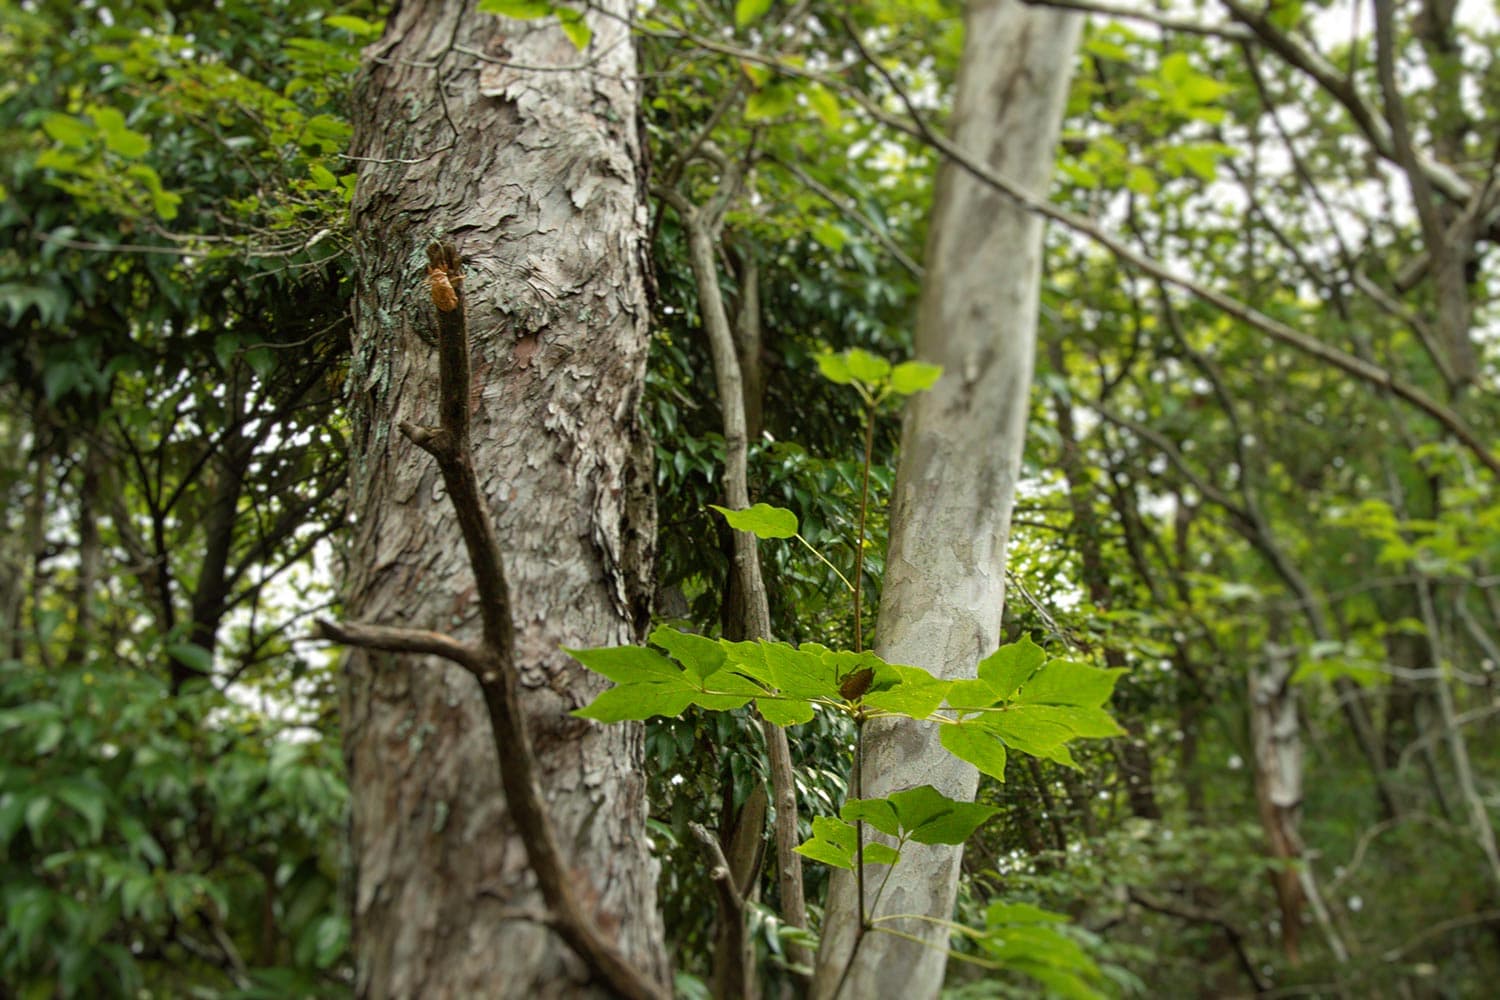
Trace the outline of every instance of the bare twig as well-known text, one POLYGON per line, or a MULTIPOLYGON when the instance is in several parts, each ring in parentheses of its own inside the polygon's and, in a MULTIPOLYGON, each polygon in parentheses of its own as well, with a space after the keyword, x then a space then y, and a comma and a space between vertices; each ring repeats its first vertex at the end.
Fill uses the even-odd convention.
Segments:
POLYGON ((633 965, 614 944, 604 939, 574 888, 578 876, 563 857, 537 781, 535 753, 518 697, 510 600, 499 547, 474 471, 470 441, 470 370, 462 275, 456 248, 450 243, 430 245, 428 278, 439 321, 440 426, 422 428, 403 422, 402 433, 436 459, 460 526, 478 591, 482 626, 482 641, 475 646, 435 633, 370 625, 318 623, 323 636, 361 647, 440 656, 465 668, 480 683, 507 804, 550 915, 548 924, 613 991, 632 1000, 664 1000, 668 993, 633 965))

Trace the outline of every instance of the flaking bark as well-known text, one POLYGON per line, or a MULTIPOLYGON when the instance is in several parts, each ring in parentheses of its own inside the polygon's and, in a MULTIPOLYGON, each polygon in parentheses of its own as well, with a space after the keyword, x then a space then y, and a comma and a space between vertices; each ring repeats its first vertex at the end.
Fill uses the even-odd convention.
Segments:
MULTIPOLYGON (((367 51, 354 146, 361 167, 354 208, 359 258, 351 408, 355 457, 351 489, 356 521, 345 610, 351 619, 442 632, 468 642, 480 633, 478 593, 434 463, 395 430, 401 423, 429 424, 437 410, 436 310, 424 282, 423 249, 434 236, 448 236, 463 254, 472 348, 471 411, 478 487, 495 525, 510 583, 520 703, 538 752, 539 778, 581 904, 633 964, 662 981, 666 967, 647 836, 639 726, 600 727, 568 716, 603 687, 560 649, 639 642, 646 622, 654 515, 637 416, 647 343, 633 48, 622 20, 628 3, 606 4, 617 17, 591 15, 592 47, 580 54, 552 20, 516 22, 477 13, 474 3, 406 3, 393 12, 384 40, 367 51)), ((358 995, 370 997, 577 996, 591 992, 583 966, 548 926, 526 916, 540 912, 533 876, 501 791, 483 703, 469 673, 428 657, 352 654, 343 697, 345 750, 353 799, 354 913, 358 995)))

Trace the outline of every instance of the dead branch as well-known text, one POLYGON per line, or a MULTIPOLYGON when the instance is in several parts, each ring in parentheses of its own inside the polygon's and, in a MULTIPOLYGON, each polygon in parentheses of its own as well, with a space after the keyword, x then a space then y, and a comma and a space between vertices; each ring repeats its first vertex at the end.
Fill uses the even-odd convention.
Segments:
POLYGON ((372 625, 319 623, 322 636, 360 647, 439 656, 464 668, 478 681, 485 704, 507 804, 550 915, 546 921, 612 991, 631 1000, 664 1000, 670 994, 640 971, 598 929, 573 888, 578 876, 563 856, 541 794, 536 771, 536 758, 518 696, 511 605, 498 542, 477 482, 470 445, 470 367, 462 273, 456 248, 449 242, 428 246, 428 280, 439 321, 440 425, 436 427, 401 426, 402 433, 436 460, 460 526, 479 597, 482 628, 481 642, 474 646, 437 633, 372 625))

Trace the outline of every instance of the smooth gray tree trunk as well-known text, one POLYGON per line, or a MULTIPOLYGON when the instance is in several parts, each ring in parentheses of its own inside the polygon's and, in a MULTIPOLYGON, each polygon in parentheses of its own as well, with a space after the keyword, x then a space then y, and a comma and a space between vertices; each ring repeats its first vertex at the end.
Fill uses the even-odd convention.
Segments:
MULTIPOLYGON (((351 486, 355 524, 346 594, 349 620, 476 635, 479 624, 472 574, 435 464, 397 432, 399 422, 437 423, 436 316, 424 280, 424 247, 435 238, 452 239, 463 256, 472 346, 475 465, 495 518, 513 605, 520 685, 559 842, 573 860, 577 888, 601 927, 643 971, 665 982, 666 963, 648 838, 639 726, 599 726, 568 716, 603 687, 560 649, 638 643, 648 622, 654 521, 649 446, 636 417, 647 352, 644 234, 633 43, 623 22, 629 0, 607 0, 614 17, 589 15, 594 37, 588 53, 577 52, 552 19, 518 22, 478 13, 474 2, 403 2, 393 11, 384 40, 367 51, 353 146, 360 159, 354 214, 359 264, 354 355, 348 382, 355 453, 351 486)), ((354 652, 344 674, 343 731, 353 802, 354 922, 359 997, 555 997, 589 995, 578 961, 542 923, 526 855, 510 824, 478 687, 464 671, 432 659, 354 652)))
MULTIPOLYGON (((941 168, 935 197, 916 335, 916 357, 942 365, 945 373, 931 392, 914 397, 906 415, 892 513, 891 539, 878 623, 878 653, 889 661, 921 666, 942 677, 973 677, 978 660, 997 648, 1004 599, 1005 553, 1023 444, 1033 363, 1043 222, 949 162, 941 168)), ((1006 0, 970 3, 952 129, 958 147, 1025 190, 1045 195, 1079 28, 1077 16, 1006 0)), ((902 918, 886 926, 923 939, 923 945, 874 930, 861 937, 854 879, 836 871, 826 915, 814 993, 819 997, 919 999, 938 995, 946 963, 947 929, 930 921, 902 918)), ((863 797, 876 797, 930 783, 950 797, 972 799, 977 772, 942 749, 934 724, 870 725, 865 738, 863 797)), ((908 846, 878 902, 881 914, 920 914, 945 921, 953 913, 962 848, 908 846)), ((865 883, 870 902, 886 870, 877 867, 865 883)))

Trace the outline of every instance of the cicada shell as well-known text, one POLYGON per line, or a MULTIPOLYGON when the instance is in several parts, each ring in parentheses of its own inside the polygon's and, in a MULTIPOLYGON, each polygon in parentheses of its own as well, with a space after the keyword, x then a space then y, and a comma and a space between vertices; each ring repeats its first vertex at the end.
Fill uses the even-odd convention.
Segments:
POLYGON ((433 303, 440 312, 450 312, 458 307, 458 295, 451 282, 446 269, 439 267, 434 267, 428 271, 428 279, 433 303))

